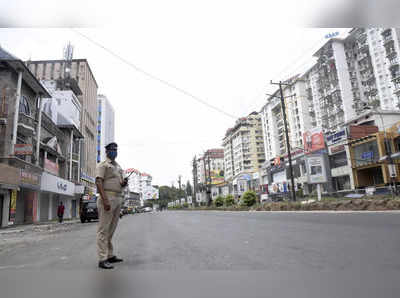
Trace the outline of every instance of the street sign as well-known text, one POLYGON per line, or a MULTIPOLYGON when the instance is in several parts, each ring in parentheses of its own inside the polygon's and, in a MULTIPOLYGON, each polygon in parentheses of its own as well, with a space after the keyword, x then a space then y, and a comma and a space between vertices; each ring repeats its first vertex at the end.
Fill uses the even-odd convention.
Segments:
POLYGON ((389 176, 392 178, 396 178, 397 176, 396 165, 394 164, 389 164, 388 166, 389 172, 389 176))

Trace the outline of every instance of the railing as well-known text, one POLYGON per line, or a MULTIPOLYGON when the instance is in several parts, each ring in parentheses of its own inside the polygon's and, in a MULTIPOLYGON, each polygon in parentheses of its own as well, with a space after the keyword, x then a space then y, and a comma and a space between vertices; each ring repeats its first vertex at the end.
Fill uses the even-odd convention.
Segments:
POLYGON ((22 124, 23 124, 29 127, 34 128, 35 125, 34 124, 35 120, 31 117, 25 114, 21 113, 19 113, 19 122, 17 123, 22 124))

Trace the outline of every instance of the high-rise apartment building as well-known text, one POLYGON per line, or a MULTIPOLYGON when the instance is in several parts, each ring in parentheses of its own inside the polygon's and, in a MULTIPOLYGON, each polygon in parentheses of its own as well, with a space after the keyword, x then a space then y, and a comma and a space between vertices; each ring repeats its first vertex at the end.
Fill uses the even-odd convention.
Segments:
POLYGON ((353 28, 345 39, 332 38, 313 55, 317 58, 316 64, 304 74, 304 78, 309 101, 310 117, 312 123, 329 131, 338 130, 346 122, 361 114, 365 108, 378 108, 382 110, 399 110, 400 82, 400 75, 398 54, 400 49, 398 30, 393 28, 353 28))
MULTIPOLYGON (((285 82, 283 89, 288 127, 289 137, 292 150, 303 147, 303 142, 302 137, 304 132, 308 130, 312 125, 308 110, 309 104, 307 98, 306 82, 302 77, 297 76, 285 82)), ((281 101, 279 90, 269 97, 267 102, 260 111, 263 131, 265 154, 266 160, 270 160, 278 156, 284 155, 287 151, 281 101)))
POLYGON ((70 84, 77 82, 82 92, 78 97, 82 106, 80 129, 84 137, 81 146, 81 179, 86 188, 86 192, 90 194, 95 193, 95 176, 97 145, 97 92, 98 86, 87 60, 85 59, 74 59, 68 62, 64 60, 27 61, 26 63, 31 72, 40 80, 59 80, 70 77, 70 84))
POLYGON ((97 162, 101 162, 101 161, 105 160, 106 156, 105 151, 105 146, 110 143, 114 141, 115 137, 115 114, 114 109, 105 95, 98 95, 98 114, 97 135, 97 162))
POLYGON ((231 181, 238 175, 244 173, 253 173, 258 172, 265 160, 262 126, 261 123, 261 116, 258 112, 253 112, 246 117, 241 118, 237 120, 233 128, 228 129, 223 140, 225 172, 225 180, 231 181))

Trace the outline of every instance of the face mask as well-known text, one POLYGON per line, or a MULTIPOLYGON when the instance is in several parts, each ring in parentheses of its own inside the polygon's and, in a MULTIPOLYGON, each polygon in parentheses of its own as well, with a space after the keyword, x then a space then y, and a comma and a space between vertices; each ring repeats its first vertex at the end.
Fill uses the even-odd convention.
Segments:
POLYGON ((117 151, 109 151, 108 153, 107 151, 107 156, 111 159, 115 159, 117 156, 117 151))

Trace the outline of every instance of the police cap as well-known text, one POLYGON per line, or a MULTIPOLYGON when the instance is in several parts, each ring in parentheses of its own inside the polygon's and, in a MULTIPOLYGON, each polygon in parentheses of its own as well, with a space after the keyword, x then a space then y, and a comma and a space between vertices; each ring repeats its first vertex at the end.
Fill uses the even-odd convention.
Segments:
POLYGON ((105 147, 106 150, 116 150, 118 147, 117 143, 113 142, 112 142, 107 145, 105 147))

